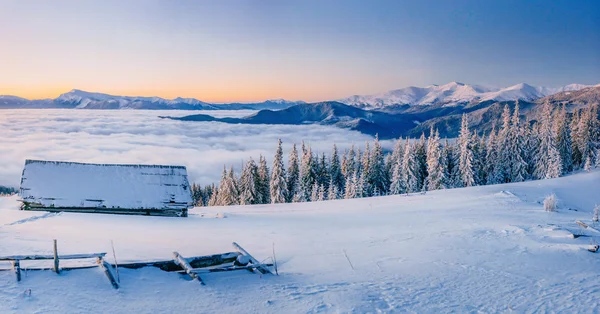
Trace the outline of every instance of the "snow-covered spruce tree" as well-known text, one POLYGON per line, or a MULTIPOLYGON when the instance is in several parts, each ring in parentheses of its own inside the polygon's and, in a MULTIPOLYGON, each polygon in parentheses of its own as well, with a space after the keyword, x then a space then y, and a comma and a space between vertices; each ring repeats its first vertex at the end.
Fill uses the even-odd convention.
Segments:
POLYGON ((428 176, 426 181, 427 183, 427 190, 433 190, 442 189, 446 188, 445 184, 446 180, 444 170, 442 158, 442 149, 439 136, 437 130, 434 131, 432 127, 430 134, 427 145, 427 159, 426 163, 428 176))
POLYGON ((579 148, 580 147, 579 143, 581 142, 579 130, 580 110, 574 110, 573 112, 571 121, 569 126, 570 130, 571 139, 572 143, 571 142, 572 158, 572 166, 574 170, 581 168, 583 161, 583 157, 582 153, 579 148))
POLYGON ((405 189, 403 185, 402 176, 402 163, 400 162, 396 162, 393 168, 391 183, 390 186, 390 194, 393 195, 401 194, 405 193, 405 189))
POLYGON ((354 171, 353 173, 346 176, 345 190, 344 199, 349 199, 356 198, 356 183, 358 180, 358 176, 357 171, 354 171))
POLYGON ((249 158, 242 171, 239 182, 239 193, 240 205, 244 205, 257 204, 258 202, 257 192, 256 185, 258 174, 258 168, 256 164, 252 158, 249 158))
POLYGON ((330 187, 327 194, 327 198, 328 200, 332 200, 339 199, 339 193, 340 195, 338 188, 334 182, 333 181, 333 177, 330 181, 330 187))
POLYGON ((329 188, 330 175, 329 170, 329 164, 326 157, 324 151, 321 155, 317 169, 317 176, 319 185, 325 186, 325 190, 329 188))
POLYGON ((318 191, 318 196, 317 201, 322 201, 327 200, 326 195, 326 191, 324 185, 320 185, 318 191))
POLYGON ((456 187, 458 180, 458 169, 457 150, 454 144, 449 142, 448 139, 445 139, 442 151, 442 157, 444 164, 446 181, 445 185, 449 188, 453 188, 456 187))
POLYGON ((404 150, 404 154, 402 164, 402 176, 401 183, 402 190, 406 193, 413 193, 419 191, 418 174, 418 169, 419 165, 415 159, 414 145, 411 145, 409 140, 407 140, 405 146, 404 150))
POLYGON ((499 170, 499 166, 497 166, 498 160, 498 148, 497 146, 496 131, 493 127, 488 138, 485 158, 486 162, 485 171, 487 173, 487 177, 486 184, 497 184, 502 182, 502 179, 497 171, 499 170))
POLYGON ((458 164, 459 176, 460 182, 459 180, 460 187, 469 187, 475 185, 473 163, 473 156, 471 138, 471 134, 468 127, 468 123, 467 116, 463 114, 462 118, 461 127, 459 134, 458 140, 459 152, 459 162, 458 164))
POLYGON ((221 184, 219 186, 218 198, 217 203, 221 206, 226 206, 235 205, 239 204, 239 194, 238 189, 236 185, 236 180, 234 171, 232 166, 230 168, 221 184))
POLYGON ((478 151, 479 155, 478 159, 476 163, 477 175, 479 181, 475 183, 478 185, 485 185, 487 182, 487 169, 486 171, 487 164, 487 159, 486 161, 487 154, 487 140, 485 134, 479 138, 478 151))
POLYGON ((311 200, 313 188, 316 182, 316 173, 315 169, 314 158, 310 146, 305 147, 303 142, 303 154, 301 162, 300 173, 300 190, 303 195, 303 199, 307 200, 311 200))
POLYGON ((427 161, 426 144, 426 140, 425 135, 426 134, 422 133, 420 139, 415 143, 414 148, 414 153, 416 165, 417 189, 419 191, 423 191, 425 186, 425 181, 427 177, 427 161))
POLYGON ((270 203, 270 186, 269 188, 270 178, 269 171, 266 160, 264 156, 260 155, 259 160, 259 165, 257 181, 256 184, 258 204, 266 204, 270 203))
POLYGON ((370 154, 369 159, 369 170, 367 174, 367 180, 368 184, 371 188, 371 195, 386 195, 388 188, 387 176, 385 172, 384 154, 380 143, 377 135, 376 135, 373 146, 373 149, 370 154))
POLYGON ((356 183, 355 182, 356 191, 355 189, 356 195, 356 197, 360 198, 364 197, 368 197, 367 190, 368 189, 367 184, 366 176, 364 171, 362 172, 361 172, 356 183))
POLYGON ((288 162, 287 181, 287 186, 288 190, 287 195, 287 202, 291 202, 295 199, 299 199, 300 189, 300 173, 298 155, 296 144, 293 144, 292 149, 290 153, 288 162))
POLYGON ((529 128, 524 128, 526 140, 526 152, 528 157, 526 159, 528 162, 528 173, 530 178, 535 179, 543 179, 538 177, 537 176, 536 169, 537 161, 539 160, 540 138, 540 123, 535 123, 529 128))
POLYGON ((562 166, 563 174, 569 172, 573 170, 573 162, 572 158, 573 154, 572 147, 572 141, 569 127, 568 122, 568 117, 566 107, 567 106, 563 104, 556 115, 555 115, 553 128, 554 127, 555 140, 562 162, 562 166))
POLYGON ((546 101, 543 106, 539 133, 540 141, 538 153, 538 157, 536 161, 535 173, 538 178, 554 178, 559 177, 562 173, 562 163, 559 152, 556 146, 555 137, 552 131, 552 107, 550 103, 546 101))
POLYGON ((365 197, 372 196, 373 187, 369 181, 369 176, 371 169, 370 170, 371 164, 370 166, 371 156, 370 143, 367 141, 365 144, 365 150, 361 157, 361 169, 359 178, 363 177, 363 188, 362 193, 359 193, 360 189, 357 186, 357 193, 358 197, 365 197))
POLYGON ((329 171, 330 177, 329 190, 332 190, 331 185, 334 184, 336 192, 343 191, 344 184, 345 182, 344 177, 342 174, 340 162, 337 148, 335 144, 333 146, 331 158, 329 171))
POLYGON ((356 165, 358 164, 356 151, 354 145, 355 144, 352 144, 347 156, 347 169, 345 174, 343 175, 346 177, 351 177, 354 173, 356 171, 360 168, 356 165))
POLYGON ((272 204, 281 203, 285 203, 287 200, 287 192, 288 192, 286 180, 285 170, 283 160, 282 142, 279 138, 276 152, 274 157, 273 164, 271 171, 270 190, 270 198, 272 204))
POLYGON ((315 181, 311 190, 311 194, 310 199, 311 202, 315 202, 318 201, 319 195, 319 186, 317 181, 315 181))
POLYGON ((511 127, 511 118, 510 107, 506 104, 503 111, 502 116, 503 125, 496 138, 498 142, 497 143, 498 153, 494 171, 495 173, 495 177, 500 181, 497 183, 507 183, 512 181, 512 159, 510 147, 511 135, 512 128, 511 127))
POLYGON ((471 149, 473 156, 473 164, 472 162, 474 181, 474 185, 479 185, 483 184, 481 175, 483 171, 481 168, 482 166, 481 162, 483 161, 484 154, 483 147, 480 146, 481 141, 476 131, 473 131, 471 137, 471 149))
POLYGON ((525 181, 528 177, 528 170, 526 148, 526 142, 524 130, 520 122, 519 102, 517 99, 511 122, 511 129, 509 133, 508 149, 511 159, 510 182, 520 182, 525 181))

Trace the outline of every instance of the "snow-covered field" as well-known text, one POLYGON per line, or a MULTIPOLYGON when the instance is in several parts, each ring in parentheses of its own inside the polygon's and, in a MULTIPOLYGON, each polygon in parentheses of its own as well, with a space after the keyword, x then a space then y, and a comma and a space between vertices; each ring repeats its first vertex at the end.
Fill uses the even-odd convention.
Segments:
POLYGON ((157 269, 120 270, 122 288, 115 291, 99 269, 74 270, 57 275, 49 271, 25 273, 21 282, 16 282, 13 271, 0 272, 0 313, 306 313, 337 312, 348 313, 409 312, 419 313, 516 312, 594 313, 600 311, 599 255, 587 251, 588 245, 600 235, 577 227, 575 220, 591 221, 593 205, 600 202, 600 170, 550 180, 429 192, 425 195, 396 196, 297 204, 196 208, 189 218, 173 218, 66 213, 58 214, 18 211, 16 198, 0 198, 0 255, 31 253, 51 253, 52 239, 58 239, 59 251, 64 254, 102 251, 111 252, 110 240, 114 240, 117 257, 121 263, 126 260, 171 258, 173 250, 188 256, 231 251, 231 242, 235 240, 260 260, 271 256, 274 242, 281 276, 261 275, 239 272, 204 275, 206 286, 157 269), (555 193, 560 200, 557 212, 545 213, 540 202, 550 193, 555 193), (587 236, 573 238, 573 233, 587 236))
MULTIPOLYGON (((127 163, 182 165, 187 167, 190 181, 205 184, 218 183, 223 165, 238 167, 251 155, 256 161, 261 153, 270 161, 273 157, 278 138, 282 139, 286 155, 293 142, 299 144, 303 140, 311 144, 313 152, 330 152, 334 143, 342 150, 354 143, 362 147, 366 140, 372 140, 371 136, 330 126, 308 125, 262 125, 259 129, 256 125, 232 124, 213 122, 188 122, 160 119, 159 116, 182 116, 199 113, 209 114, 218 117, 241 117, 253 113, 248 110, 228 111, 87 110, 64 109, 8 109, 0 111, 0 159, 0 185, 18 187, 25 159, 34 159, 98 163, 127 163)), ((387 148, 394 146, 390 140, 384 143, 387 148)))

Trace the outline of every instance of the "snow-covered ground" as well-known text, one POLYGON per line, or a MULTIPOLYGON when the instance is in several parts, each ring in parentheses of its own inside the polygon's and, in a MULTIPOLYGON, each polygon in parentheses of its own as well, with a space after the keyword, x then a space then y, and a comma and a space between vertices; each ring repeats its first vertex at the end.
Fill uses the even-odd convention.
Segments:
POLYGON ((57 275, 49 271, 25 273, 21 282, 16 282, 13 271, 0 272, 0 313, 306 313, 329 312, 355 313, 400 312, 430 313, 467 312, 517 312, 591 313, 600 311, 599 255, 587 251, 588 245, 600 235, 576 226, 575 220, 591 221, 593 205, 600 202, 600 170, 550 180, 429 192, 424 195, 397 196, 294 204, 201 208, 195 208, 189 218, 99 215, 70 213, 54 214, 18 211, 16 198, 0 198, 0 255, 31 253, 51 254, 52 238, 58 239, 59 251, 64 254, 102 251, 110 252, 113 239, 118 260, 171 258, 173 250, 187 256, 232 251, 231 242, 235 240, 260 260, 270 257, 274 242, 280 277, 239 272, 204 275, 206 287, 181 276, 156 269, 120 270, 121 288, 115 291, 99 269, 73 270, 57 275), (550 193, 555 193, 560 200, 557 212, 545 213, 540 202, 550 193), (573 233, 587 236, 573 238, 573 233))

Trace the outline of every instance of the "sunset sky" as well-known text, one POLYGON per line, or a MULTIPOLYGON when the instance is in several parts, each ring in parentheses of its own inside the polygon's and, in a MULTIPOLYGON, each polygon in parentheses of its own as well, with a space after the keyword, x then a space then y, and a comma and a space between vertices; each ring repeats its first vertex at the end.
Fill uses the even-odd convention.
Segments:
POLYGON ((600 84, 600 6, 597 0, 545 1, 490 0, 456 1, 363 1, 313 0, 291 1, 263 0, 193 1, 123 0, 82 1, 0 0, 0 93, 31 98, 55 97, 74 88, 121 95, 176 97, 192 97, 211 102, 254 101, 277 98, 311 101, 335 99, 355 94, 376 93, 412 85, 421 86, 458 81, 467 83, 506 86, 524 82, 536 85, 557 86, 571 83, 600 84))

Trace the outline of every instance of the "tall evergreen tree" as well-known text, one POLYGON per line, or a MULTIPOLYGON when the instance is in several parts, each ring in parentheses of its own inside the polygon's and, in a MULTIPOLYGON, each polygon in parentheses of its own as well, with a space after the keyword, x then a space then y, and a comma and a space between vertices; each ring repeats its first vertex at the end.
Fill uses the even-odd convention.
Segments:
POLYGON ((508 149, 510 157, 510 182, 521 182, 526 180, 528 176, 528 170, 526 151, 525 152, 526 142, 524 135, 524 131, 520 121, 519 103, 517 99, 512 119, 510 133, 509 131, 508 149))
POLYGON ((289 156, 287 178, 287 186, 288 190, 287 195, 287 201, 290 202, 300 198, 300 170, 299 165, 298 154, 296 144, 293 144, 292 149, 289 156))
POLYGON ((328 200, 332 200, 339 199, 339 193, 340 195, 338 188, 334 182, 333 181, 333 177, 330 181, 330 187, 328 191, 327 198, 328 200))
POLYGON ((258 176, 258 168, 256 164, 252 158, 249 158, 242 171, 240 178, 239 189, 239 193, 240 205, 244 205, 257 204, 258 202, 256 184, 258 176))
POLYGON ((303 195, 303 199, 307 200, 311 200, 312 193, 316 180, 316 172, 313 155, 310 146, 306 147, 308 148, 303 149, 303 154, 301 162, 300 175, 300 189, 303 195))
POLYGON ((380 143, 377 134, 374 141, 373 149, 369 157, 369 170, 367 174, 367 181, 372 190, 372 195, 385 195, 388 189, 387 177, 385 173, 384 154, 380 143))
POLYGON ((270 185, 269 187, 270 179, 269 171, 266 160, 261 154, 259 158, 258 181, 255 183, 257 192, 257 199, 259 204, 266 204, 270 203, 270 185))
POLYGON ((425 180, 427 177, 427 160, 426 145, 426 141, 424 133, 422 133, 420 138, 414 146, 414 153, 416 166, 417 188, 420 191, 425 190, 425 180))
POLYGON ((232 166, 229 171, 226 173, 225 177, 222 182, 219 186, 219 190, 217 203, 221 206, 226 206, 235 205, 239 204, 239 194, 238 189, 236 185, 236 180, 234 171, 232 166))
POLYGON ((442 157, 442 149, 439 136, 437 130, 434 131, 431 127, 430 136, 427 145, 427 160, 426 160, 428 176, 426 180, 427 184, 427 190, 431 190, 444 189, 446 181, 442 157))
POLYGON ((287 187, 285 171, 283 160, 282 142, 279 138, 277 149, 274 157, 273 164, 271 171, 270 190, 270 198, 272 204, 281 203, 285 203, 287 199, 287 187))
POLYGON ((502 182, 502 178, 498 172, 499 168, 498 163, 498 149, 496 137, 496 132, 495 128, 492 128, 487 143, 486 156, 485 160, 486 160, 485 172, 487 173, 487 177, 486 184, 497 184, 502 182))
POLYGON ((336 191, 342 191, 345 182, 343 174, 342 174, 340 162, 336 145, 334 143, 331 157, 330 168, 330 172, 329 170, 331 180, 330 181, 330 190, 331 188, 331 184, 335 185, 336 191))
POLYGON ((573 154, 572 147, 572 141, 568 123, 568 117, 566 107, 567 106, 563 104, 558 112, 555 116, 554 121, 554 130, 555 140, 559 153, 561 157, 563 174, 569 172, 573 170, 573 162, 572 158, 573 154))
POLYGON ((458 142, 459 150, 459 161, 458 165, 460 184, 461 187, 469 187, 475 185, 474 173, 473 164, 473 155, 471 139, 471 134, 468 127, 468 123, 467 116, 463 114, 462 118, 461 127, 459 134, 458 142))
POLYGON ((511 150, 509 149, 511 140, 511 117, 510 108, 507 103, 504 108, 501 118, 503 122, 502 127, 496 138, 498 142, 496 146, 498 147, 497 162, 496 162, 494 171, 496 178, 500 181, 497 183, 507 183, 512 181, 512 159, 511 150))
POLYGON ((346 176, 345 191, 344 197, 345 199, 349 199, 356 198, 356 184, 358 180, 358 175, 356 169, 353 173, 346 176))
POLYGON ((558 149, 557 149, 554 135, 552 131, 552 107, 548 101, 546 101, 543 106, 539 133, 540 139, 538 154, 538 158, 536 164, 536 173, 538 178, 556 178, 562 174, 562 163, 558 149))
POLYGON ((412 193, 420 191, 418 177, 419 166, 415 158, 415 148, 410 143, 407 139, 404 150, 404 154, 402 164, 402 170, 401 189, 406 193, 412 193))

